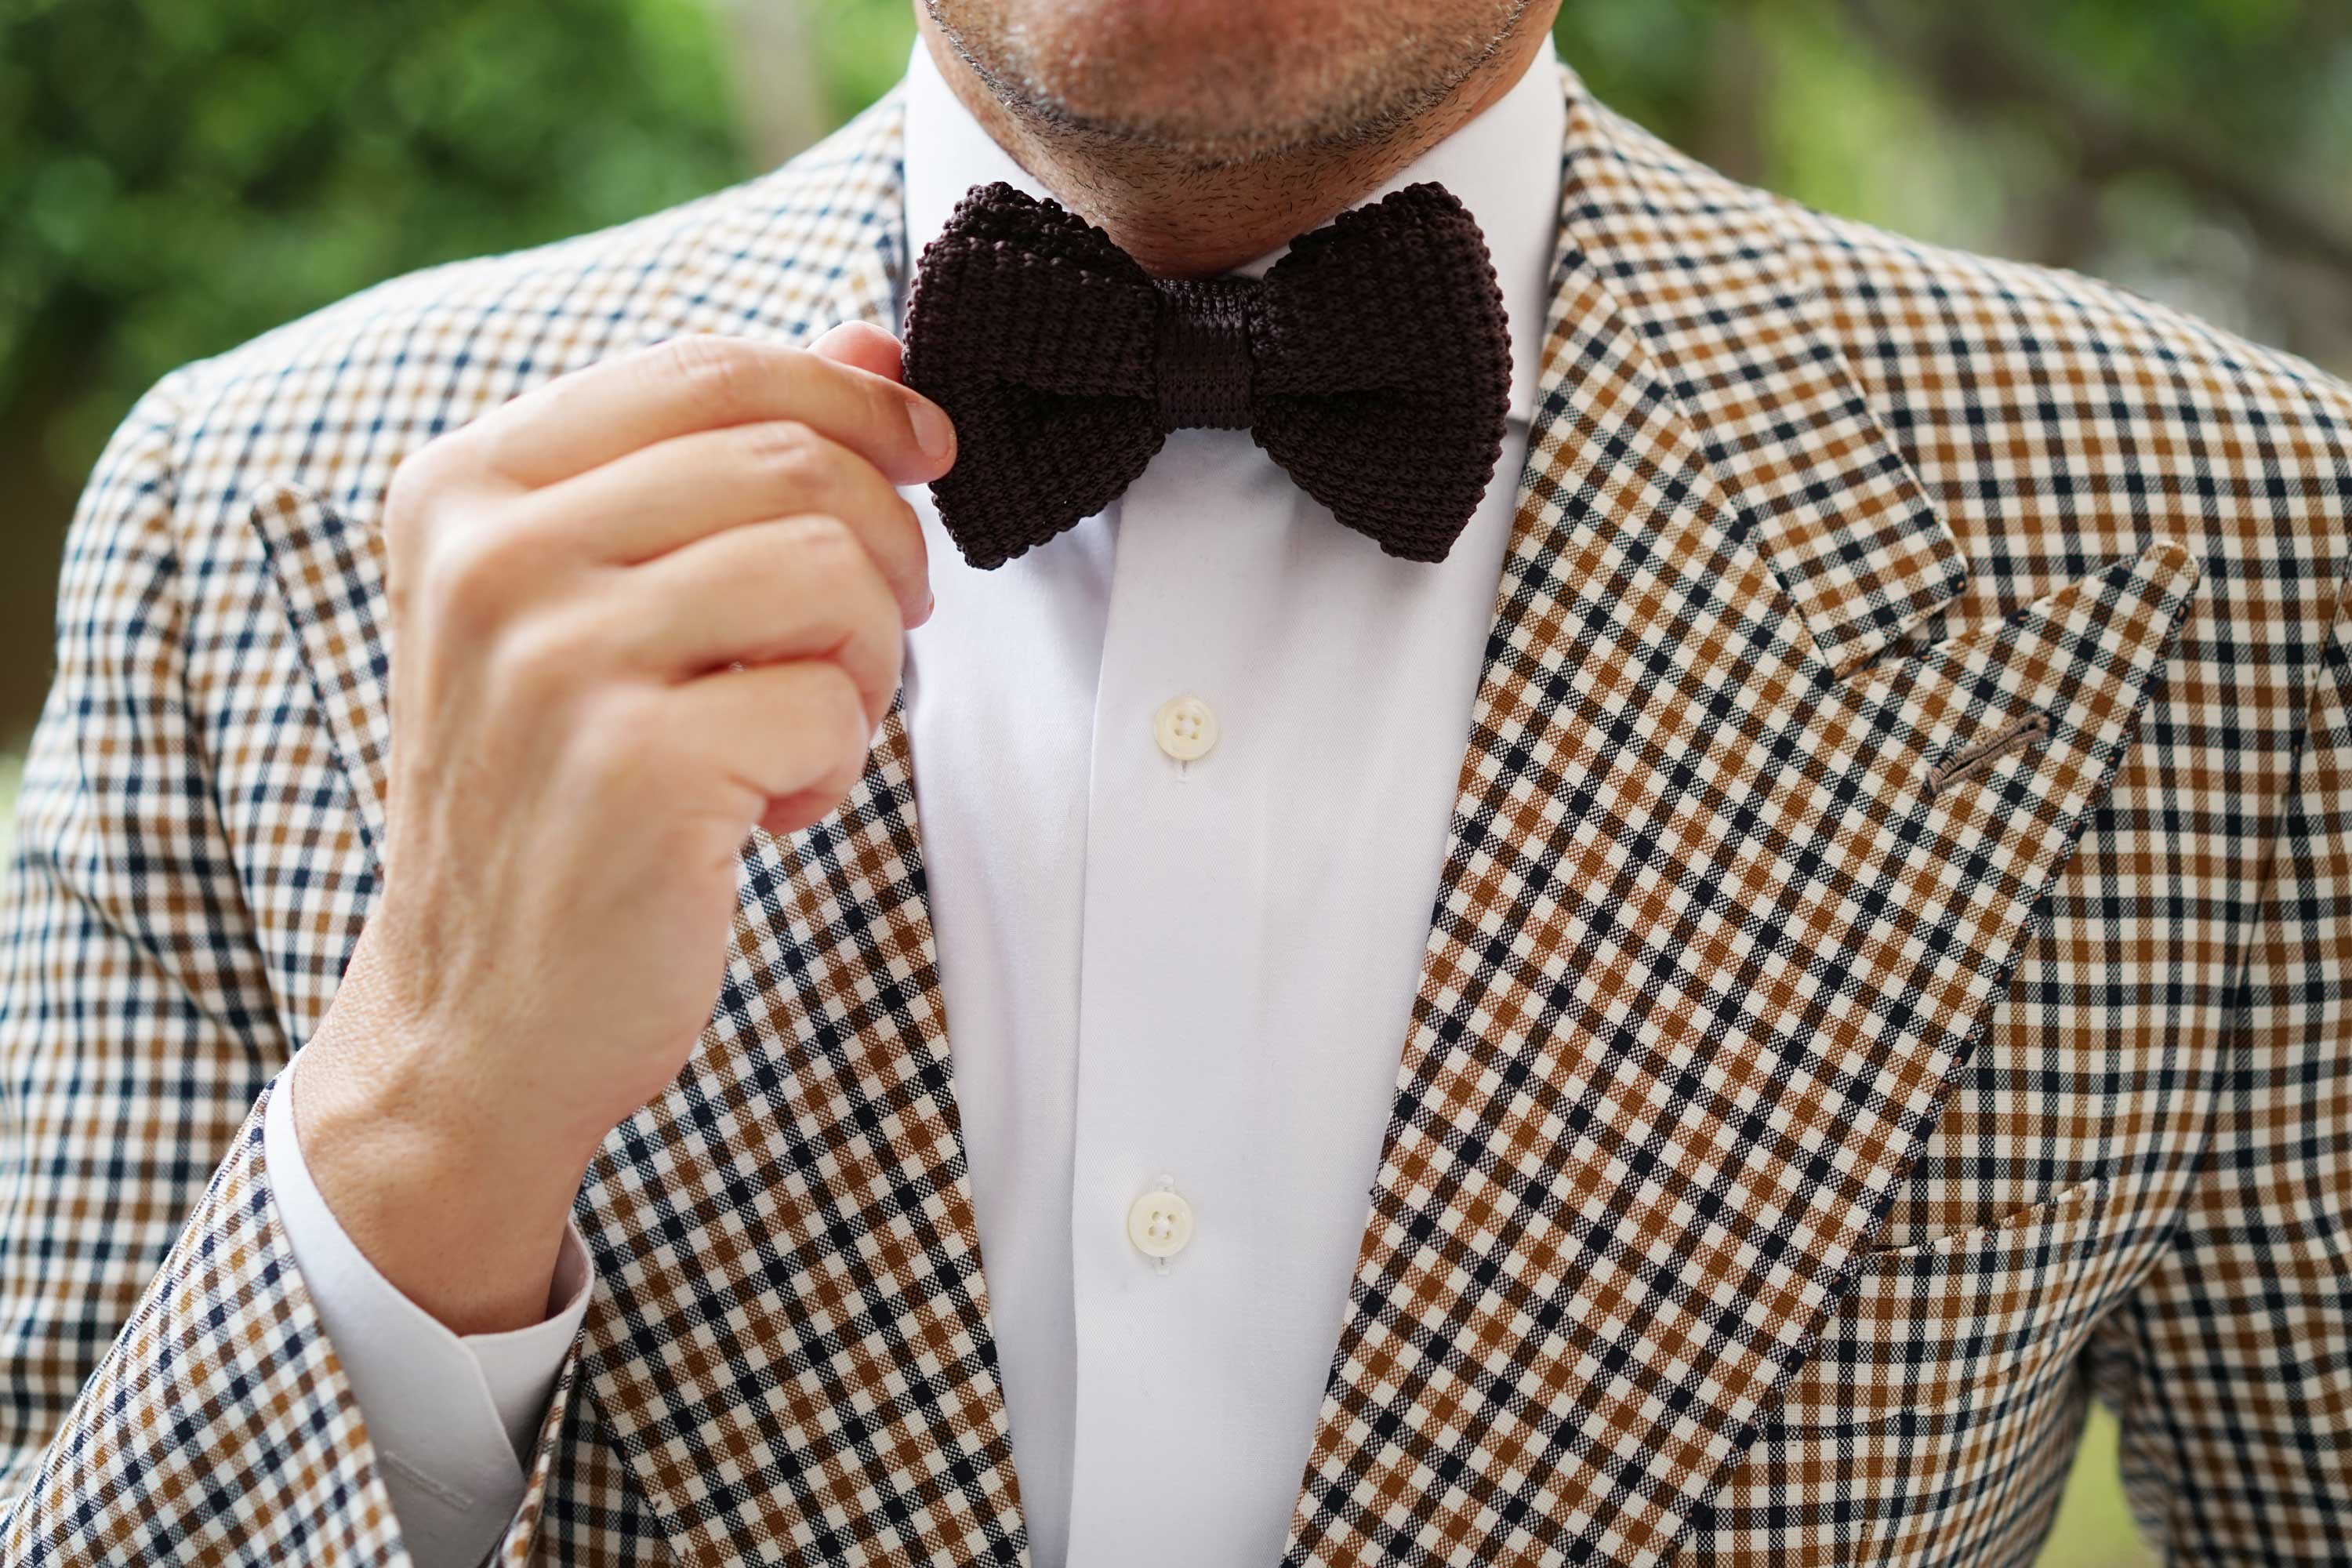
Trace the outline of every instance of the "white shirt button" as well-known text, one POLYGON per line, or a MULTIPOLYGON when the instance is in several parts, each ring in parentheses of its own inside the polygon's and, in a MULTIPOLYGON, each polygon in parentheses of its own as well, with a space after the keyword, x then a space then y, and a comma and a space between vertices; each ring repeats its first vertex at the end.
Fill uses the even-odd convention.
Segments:
POLYGON ((1147 1257, 1163 1261, 1181 1251, 1192 1237, 1195 1224, 1193 1210, 1186 1199, 1165 1184, 1138 1197, 1128 1213, 1127 1228, 1131 1243, 1147 1257))
POLYGON ((1217 742, 1219 732, 1216 716, 1207 704, 1196 697, 1187 695, 1175 698, 1162 704, 1155 715, 1154 731, 1158 745, 1168 756, 1182 763, 1206 755, 1217 742))

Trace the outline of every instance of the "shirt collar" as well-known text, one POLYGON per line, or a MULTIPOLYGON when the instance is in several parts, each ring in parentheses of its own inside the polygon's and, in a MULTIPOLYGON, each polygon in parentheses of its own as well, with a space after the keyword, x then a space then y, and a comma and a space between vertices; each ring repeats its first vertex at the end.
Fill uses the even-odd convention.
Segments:
MULTIPOLYGON (((1549 36, 1522 76, 1504 96, 1362 199, 1366 203, 1409 184, 1427 181, 1442 184, 1464 203, 1483 231, 1496 273, 1513 343, 1509 416, 1523 425, 1531 423, 1535 408, 1559 201, 1560 153, 1565 133, 1566 99, 1549 36)), ((1036 197, 1049 194, 988 135, 955 96, 920 40, 916 41, 907 79, 904 185, 909 255, 916 258, 942 231, 956 204, 972 186, 1001 181, 1036 197)), ((1283 253, 1280 248, 1235 270, 1255 276, 1283 253)))

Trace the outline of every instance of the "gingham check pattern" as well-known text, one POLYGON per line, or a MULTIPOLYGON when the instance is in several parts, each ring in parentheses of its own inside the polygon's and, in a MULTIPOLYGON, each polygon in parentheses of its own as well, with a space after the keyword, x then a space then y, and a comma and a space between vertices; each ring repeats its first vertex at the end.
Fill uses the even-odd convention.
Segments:
MULTIPOLYGON (((2352 1513, 2352 718, 2343 609, 2352 395, 2305 366, 2088 280, 1918 247, 1730 184, 1594 106, 1570 77, 1560 244, 1538 418, 1384 1152, 1286 1553, 1293 1563, 2025 1563, 2040 1539, 2092 1385, 2124 1415, 2126 1477, 2144 1529, 2181 1563, 2333 1560, 2352 1513)), ((129 419, 95 474, 68 545, 56 689, 31 760, 0 963, 0 1477, 6 1561, 400 1562, 378 1464, 275 1224, 254 1106, 324 1008, 374 893, 388 730, 375 515, 402 456, 523 388, 635 343, 698 330, 798 341, 843 318, 890 321, 904 275, 897 104, 890 102, 772 176, 599 236, 405 278, 165 380, 129 419)), ((590 1563, 1015 1563, 1028 1556, 958 1127, 905 734, 894 721, 844 810, 791 841, 754 840, 726 984, 703 1048, 673 1089, 606 1143, 578 1207, 602 1279, 503 1558, 590 1563)))

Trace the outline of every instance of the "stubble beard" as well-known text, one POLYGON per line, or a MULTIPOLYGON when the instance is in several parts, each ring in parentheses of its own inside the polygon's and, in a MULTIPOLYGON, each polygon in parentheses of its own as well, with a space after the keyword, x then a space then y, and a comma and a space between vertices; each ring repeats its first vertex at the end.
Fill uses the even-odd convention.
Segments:
POLYGON ((1512 45, 1536 0, 1476 0, 1446 25, 1413 27, 1427 7, 1395 0, 1349 6, 1345 24, 1314 36, 1232 40, 1231 47, 1171 49, 1147 26, 1102 12, 1067 29, 1041 29, 1018 17, 1008 21, 982 0, 923 0, 938 33, 1024 139, 1055 150, 1055 162, 1095 165, 1097 178, 1109 181, 1209 175, 1260 164, 1335 165, 1361 160, 1410 139, 1512 45))

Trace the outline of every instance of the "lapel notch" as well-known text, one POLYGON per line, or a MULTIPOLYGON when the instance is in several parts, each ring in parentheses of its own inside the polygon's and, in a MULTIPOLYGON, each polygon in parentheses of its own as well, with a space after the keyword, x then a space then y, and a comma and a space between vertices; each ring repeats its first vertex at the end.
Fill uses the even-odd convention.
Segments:
POLYGON ((1690 161, 1592 102, 1570 74, 1571 145, 1565 165, 1562 228, 1593 260, 1693 429, 1743 531, 1751 532, 1780 577, 1832 674, 1848 675, 1961 594, 1969 574, 1965 555, 1893 437, 1865 401, 1843 355, 1817 325, 1818 298, 1790 256, 1781 199, 1730 181, 1690 161))

